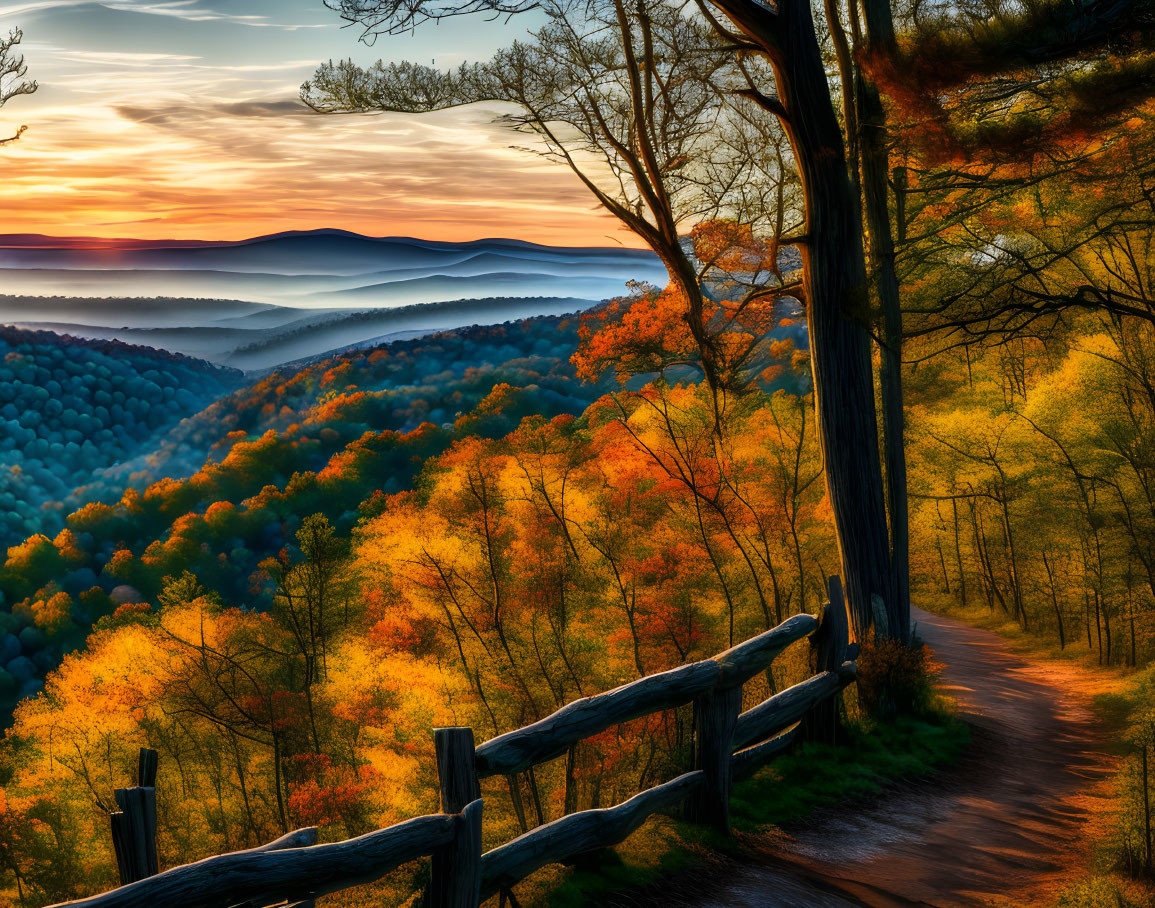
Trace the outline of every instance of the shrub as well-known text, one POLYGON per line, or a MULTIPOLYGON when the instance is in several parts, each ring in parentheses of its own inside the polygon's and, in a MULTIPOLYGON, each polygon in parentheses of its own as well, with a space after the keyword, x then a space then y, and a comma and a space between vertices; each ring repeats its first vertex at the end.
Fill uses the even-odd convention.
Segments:
POLYGON ((1073 885, 1063 892, 1058 901, 1059 908, 1137 908, 1133 902, 1126 898, 1114 881, 1101 877, 1092 877, 1073 885))
POLYGON ((932 651, 920 640, 914 637, 909 646, 888 638, 876 639, 862 643, 857 661, 857 679, 859 699, 863 709, 874 717, 887 717, 899 714, 925 714, 931 710, 934 700, 934 683, 942 668, 934 661, 932 651))

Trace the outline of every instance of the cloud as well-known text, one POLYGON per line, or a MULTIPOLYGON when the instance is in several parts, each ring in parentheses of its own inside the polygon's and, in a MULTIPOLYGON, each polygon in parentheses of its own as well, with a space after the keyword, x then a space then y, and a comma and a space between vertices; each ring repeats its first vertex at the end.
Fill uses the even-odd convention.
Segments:
POLYGON ((6 18, 25 15, 36 12, 58 8, 82 5, 90 0, 35 0, 35 2, 20 3, 6 6, 0 6, 0 18, 6 18))
POLYGON ((50 45, 30 43, 27 46, 30 51, 48 50, 60 59, 90 64, 150 67, 160 63, 186 63, 203 59, 199 56, 180 54, 74 50, 55 48, 50 45))
POLYGON ((317 66, 319 62, 315 59, 304 59, 291 61, 237 65, 227 65, 213 66, 212 68, 221 72, 240 73, 247 73, 267 71, 271 72, 276 71, 307 68, 311 73, 317 66))
POLYGON ((138 123, 151 123, 155 125, 163 125, 171 119, 171 112, 149 108, 129 106, 117 106, 113 108, 118 114, 128 120, 138 123))
POLYGON ((120 226, 143 224, 160 223, 165 219, 161 217, 153 217, 155 218, 134 219, 118 221, 104 222, 97 225, 101 227, 120 226))
MULTIPOLYGON (((421 116, 395 114, 319 116, 296 101, 297 86, 323 58, 346 52, 354 39, 333 21, 323 36, 262 33, 255 42, 250 25, 310 21, 320 0, 248 0, 242 7, 253 15, 223 17, 224 0, 150 0, 95 3, 84 0, 12 0, 0 12, 84 8, 83 14, 49 12, 37 19, 25 49, 41 92, 17 99, 0 112, 0 135, 9 119, 30 125, 22 140, 2 149, 5 174, 0 191, 5 230, 71 235, 118 236, 130 231, 144 238, 236 238, 291 229, 342 227, 369 234, 461 239, 503 235, 545 242, 599 244, 620 230, 569 172, 508 147, 523 140, 493 124, 494 108, 476 107, 421 116), (152 18, 131 20, 110 10, 132 10, 152 18), (180 28, 168 22, 174 17, 191 23, 180 28)), ((467 44, 480 53, 504 40, 503 26, 490 22, 451 22, 427 37, 399 38, 388 48, 397 55, 433 53, 429 42, 447 42, 438 59, 467 44)))
POLYGON ((223 115, 242 117, 280 117, 297 114, 309 115, 309 110, 299 100, 289 100, 254 102, 236 102, 216 105, 216 111, 223 115))
POLYGON ((0 188, 0 208, 7 210, 6 229, 19 232, 120 235, 127 225, 140 237, 237 238, 287 229, 338 226, 376 235, 404 234, 447 239, 511 236, 544 242, 600 244, 617 231, 616 221, 594 210, 586 190, 566 171, 509 148, 511 136, 493 123, 495 110, 479 106, 418 117, 398 114, 330 116, 316 115, 289 98, 263 100, 120 104, 96 111, 61 111, 38 123, 6 156, 10 176, 0 188))
POLYGON ((57 9, 85 6, 99 6, 107 9, 200 22, 222 22, 253 27, 277 28, 291 31, 326 27, 324 23, 295 23, 274 21, 267 16, 252 14, 243 15, 197 6, 197 0, 172 0, 168 2, 141 2, 106 0, 31 0, 0 7, 0 18, 17 17, 57 9))
POLYGON ((312 115, 311 111, 298 101, 288 99, 275 101, 225 102, 197 106, 190 104, 176 106, 150 107, 127 105, 118 105, 113 108, 120 116, 135 123, 148 124, 154 126, 170 126, 183 130, 194 130, 198 128, 198 122, 211 119, 226 118, 283 117, 295 115, 312 115))

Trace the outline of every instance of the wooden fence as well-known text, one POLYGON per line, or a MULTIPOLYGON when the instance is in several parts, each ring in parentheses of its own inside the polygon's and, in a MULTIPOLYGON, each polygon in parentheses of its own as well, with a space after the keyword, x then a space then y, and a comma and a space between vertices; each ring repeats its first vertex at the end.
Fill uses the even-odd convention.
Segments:
POLYGON ((112 815, 114 843, 124 886, 96 896, 62 904, 77 908, 259 908, 308 905, 311 899, 375 881, 406 862, 430 855, 431 872, 427 903, 432 908, 474 908, 550 863, 565 863, 622 841, 650 816, 685 801, 687 818, 729 832, 729 795, 733 781, 746 777, 794 743, 803 725, 820 736, 833 726, 836 694, 854 680, 856 647, 848 642, 848 623, 839 579, 828 581, 829 600, 820 619, 801 614, 714 657, 642 678, 611 691, 571 702, 548 717, 475 746, 472 728, 434 729, 442 813, 417 818, 349 840, 318 845, 316 827, 292 832, 263 847, 215 856, 157 874, 156 848, 155 752, 142 751, 137 787, 116 792, 123 813, 112 815), (496 775, 511 775, 563 755, 578 742, 618 724, 690 703, 694 705, 694 770, 641 793, 616 806, 573 813, 537 827, 483 855, 480 779, 496 775), (768 668, 786 646, 810 636, 812 676, 741 713, 743 684, 768 668))

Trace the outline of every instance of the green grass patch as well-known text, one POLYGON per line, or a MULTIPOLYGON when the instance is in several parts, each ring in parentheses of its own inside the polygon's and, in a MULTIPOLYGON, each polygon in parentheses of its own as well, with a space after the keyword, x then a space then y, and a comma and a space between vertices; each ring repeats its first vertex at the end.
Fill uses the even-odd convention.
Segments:
POLYGON ((751 779, 735 786, 731 802, 734 827, 743 832, 756 832, 767 826, 778 826, 803 820, 816 808, 869 799, 897 780, 924 777, 957 760, 969 742, 969 727, 951 715, 943 712, 920 717, 904 716, 888 723, 850 724, 847 729, 847 742, 836 747, 808 743, 774 762, 751 779))
POLYGON ((583 906, 604 904, 609 895, 626 891, 638 891, 699 865, 707 852, 733 852, 734 843, 713 830, 663 817, 653 819, 624 843, 595 855, 583 864, 572 868, 550 889, 542 903, 555 908, 579 908, 583 906))
MULTIPOLYGON (((814 810, 829 805, 868 800, 898 781, 928 776, 958 760, 970 740, 968 727, 944 709, 919 717, 903 717, 887 723, 849 723, 844 742, 838 746, 806 744, 777 759, 753 777, 735 786, 730 803, 734 830, 754 836, 781 825, 804 821, 814 810)), ((741 857, 748 850, 742 838, 725 837, 710 829, 664 817, 654 817, 623 844, 600 853, 583 864, 560 871, 534 886, 530 881, 518 887, 521 904, 565 908, 605 903, 609 894, 642 890, 703 864, 712 853, 741 857)))

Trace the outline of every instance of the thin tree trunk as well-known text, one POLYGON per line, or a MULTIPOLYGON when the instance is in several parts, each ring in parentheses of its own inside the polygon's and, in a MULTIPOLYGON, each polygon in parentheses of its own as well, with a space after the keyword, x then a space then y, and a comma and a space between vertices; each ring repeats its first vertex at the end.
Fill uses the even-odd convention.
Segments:
POLYGON ((229 736, 242 797, 248 833, 245 838, 246 844, 256 844, 258 833, 253 815, 249 797, 247 783, 236 736, 230 732, 229 736))
POLYGON ((528 828, 520 786, 516 774, 508 774, 506 779, 514 811, 522 833, 528 832, 528 828))
POLYGON ((940 560, 940 565, 946 594, 950 594, 951 590, 947 568, 945 562, 945 557, 940 539, 936 536, 936 545, 940 560))
POLYGON ((526 772, 538 826, 544 825, 545 820, 535 773, 533 765, 531 765, 526 772))
POLYGON ((273 742, 274 782, 276 790, 278 808, 282 831, 287 834, 289 830, 289 825, 284 796, 282 779, 281 756, 281 750, 279 738, 274 734, 273 742))
POLYGON ((1028 626, 1018 568, 1017 559, 1009 512, 1009 505, 1004 491, 1000 493, 999 499, 1002 508, 1003 526, 1007 544, 1009 563, 1009 570, 1012 589, 1013 601, 1017 618, 1023 630, 1027 630, 1028 626))
MULTIPOLYGON (((899 618, 900 640, 909 638, 909 522, 901 366, 903 341, 900 290, 895 267, 895 253, 889 209, 889 157, 887 147, 886 116, 877 87, 859 65, 857 95, 861 133, 862 189, 874 287, 882 315, 879 382, 881 399, 883 441, 893 592, 898 600, 890 609, 899 618)), ((866 52, 876 55, 889 54, 894 41, 889 2, 866 1, 865 5, 868 44, 866 52)))
POLYGON ((569 747, 566 755, 564 801, 563 813, 567 816, 577 810, 577 789, 575 775, 576 751, 576 745, 569 747))
POLYGON ((1104 629, 1104 634, 1106 645, 1106 664, 1111 665, 1113 660, 1112 651, 1113 640, 1110 619, 1110 612, 1105 601, 1102 605, 1102 610, 1104 629))
POLYGON ((1103 665, 1103 637, 1101 608, 1099 591, 1097 589, 1093 591, 1093 597, 1095 608, 1095 623, 1098 646, 1098 664, 1103 665))
MULTIPOLYGON (((977 524, 976 537, 980 547, 980 555, 985 573, 985 577, 989 590, 997 601, 1004 614, 1010 615, 1011 611, 1001 590, 998 585, 998 580, 995 574, 986 542, 985 530, 979 517, 977 524)), ((990 608, 993 612, 993 602, 990 608)))
POLYGON ((1060 607, 1057 598, 1055 575, 1053 568, 1047 557, 1046 549, 1042 549, 1042 558, 1044 566, 1048 576, 1050 591, 1054 610, 1057 622, 1061 650, 1065 649, 1065 635, 1063 619, 1060 607))
POLYGON ((1149 790, 1149 783, 1148 744, 1144 742, 1141 748, 1144 819, 1145 841, 1145 854, 1144 869, 1147 876, 1152 874, 1152 829, 1149 790))

